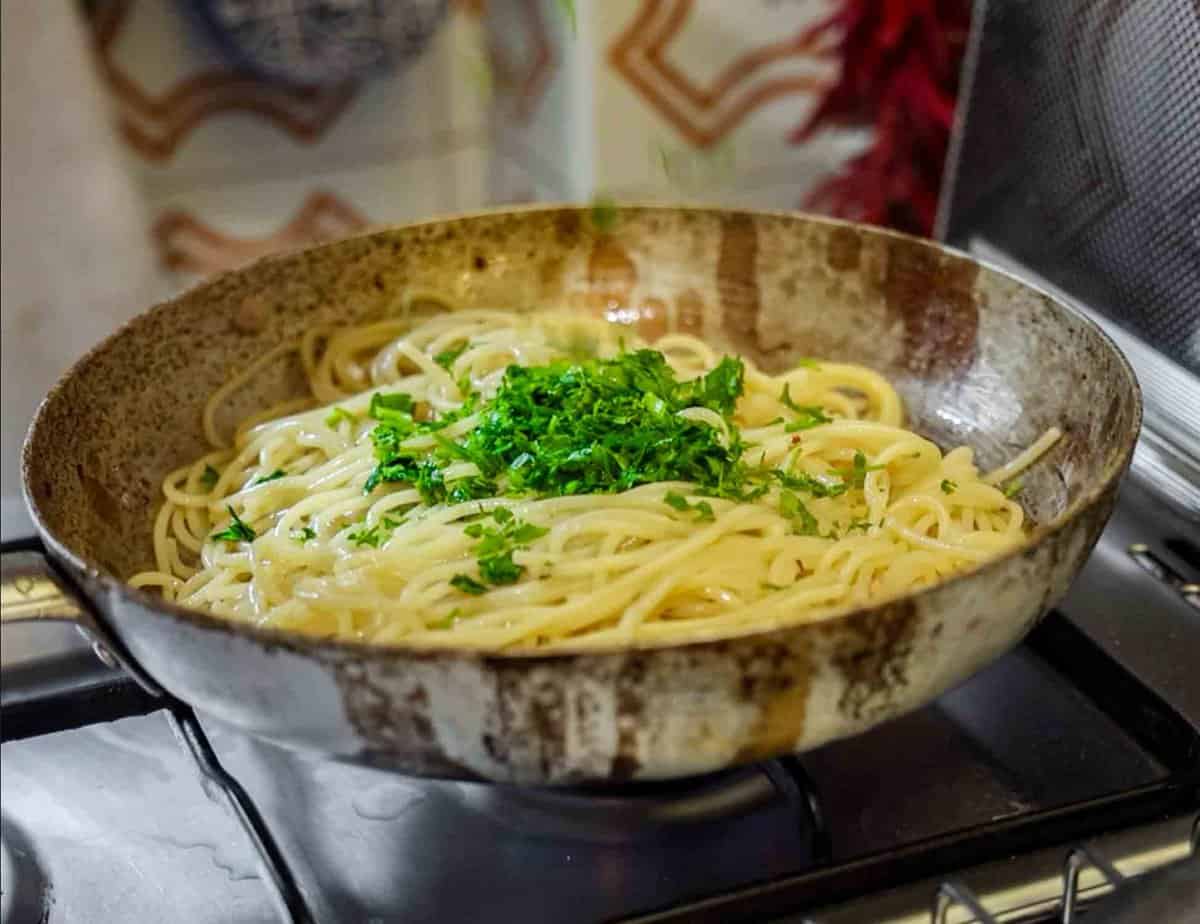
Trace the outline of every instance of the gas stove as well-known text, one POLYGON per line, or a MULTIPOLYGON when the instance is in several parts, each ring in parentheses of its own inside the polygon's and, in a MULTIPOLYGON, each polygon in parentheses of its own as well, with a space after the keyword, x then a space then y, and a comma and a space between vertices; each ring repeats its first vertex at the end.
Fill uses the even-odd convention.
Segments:
POLYGON ((1055 4, 977 3, 963 91, 969 104, 956 132, 939 226, 945 239, 1054 290, 1102 323, 1131 359, 1144 389, 1147 425, 1112 520, 1071 592, 1019 647, 928 707, 863 734, 804 754, 699 779, 624 788, 545 790, 406 778, 289 752, 221 727, 178 703, 163 703, 96 659, 85 644, 5 629, 0 758, 2 924, 129 921, 250 922, 616 921, 961 922, 1072 920, 1088 904, 1088 920, 1121 920, 1119 904, 1134 901, 1157 922, 1183 920, 1200 906, 1200 669, 1200 257, 1200 151, 1174 142, 1200 136, 1200 96, 1194 92, 1200 16, 1186 0, 1149 0, 1127 15, 1124 5, 1065 0, 1055 4), (1148 891, 1162 874, 1171 888, 1148 891))

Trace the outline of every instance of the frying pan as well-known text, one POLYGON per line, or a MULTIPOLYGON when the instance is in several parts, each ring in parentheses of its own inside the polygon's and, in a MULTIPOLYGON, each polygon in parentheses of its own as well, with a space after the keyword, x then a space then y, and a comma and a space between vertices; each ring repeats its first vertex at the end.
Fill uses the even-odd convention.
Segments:
MULTIPOLYGON (((800 215, 674 207, 622 208, 599 226, 585 208, 545 207, 487 213, 388 229, 260 262, 214 279, 138 317, 78 362, 44 399, 25 443, 22 462, 25 494, 47 554, 5 558, 3 620, 51 618, 75 620, 149 687, 165 690, 206 716, 277 743, 414 774, 549 784, 671 778, 806 749, 858 732, 919 707, 1014 646, 1065 591, 1101 532, 1136 440, 1141 414, 1139 389, 1129 365, 1099 329, 1038 289, 936 244, 862 226, 800 215), (1051 425, 1063 429, 1064 438, 1026 477, 1020 499, 1035 524, 1024 546, 964 575, 903 598, 793 626, 694 643, 581 652, 479 654, 445 648, 379 647, 236 624, 169 604, 120 580, 152 563, 151 524, 164 474, 205 450, 199 417, 206 397, 237 369, 311 326, 360 322, 385 316, 407 291, 445 293, 464 306, 526 310, 551 304, 632 324, 649 340, 671 329, 692 333, 778 372, 802 355, 865 363, 891 378, 906 402, 910 426, 943 446, 971 445, 985 470, 1013 456, 1051 425)), ((226 433, 244 415, 304 391, 300 369, 286 357, 235 395, 219 423, 226 433)))

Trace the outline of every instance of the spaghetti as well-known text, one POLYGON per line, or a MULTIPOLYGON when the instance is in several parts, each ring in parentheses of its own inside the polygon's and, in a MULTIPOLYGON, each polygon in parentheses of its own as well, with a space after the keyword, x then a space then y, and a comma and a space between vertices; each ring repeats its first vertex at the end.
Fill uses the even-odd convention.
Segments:
POLYGON ((671 333, 648 349, 625 328, 575 316, 460 310, 413 324, 403 319, 335 330, 317 330, 267 356, 213 394, 203 416, 213 450, 167 476, 154 528, 155 569, 129 579, 178 603, 257 625, 380 643, 438 644, 480 649, 585 647, 695 640, 807 621, 928 586, 1016 547, 1025 538, 1023 509, 998 486, 1035 462, 1059 437, 1053 430, 993 475, 981 475, 967 446, 943 454, 934 443, 904 428, 901 399, 885 378, 862 366, 809 360, 778 377, 717 353, 697 338, 671 333), (291 351, 301 358, 313 397, 256 415, 227 440, 218 432, 216 408, 264 365, 291 351))

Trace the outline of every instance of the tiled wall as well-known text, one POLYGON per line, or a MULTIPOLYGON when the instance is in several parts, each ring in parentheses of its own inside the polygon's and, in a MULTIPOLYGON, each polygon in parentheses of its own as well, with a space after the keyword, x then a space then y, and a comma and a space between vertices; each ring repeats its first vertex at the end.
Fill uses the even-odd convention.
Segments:
MULTIPOLYGON (((540 97, 524 107, 532 117, 502 121, 494 135, 499 153, 530 177, 536 193, 558 181, 565 192, 599 193, 621 199, 690 200, 794 209, 812 184, 862 147, 865 140, 859 132, 828 133, 801 147, 788 142, 789 135, 806 118, 835 69, 826 49, 801 41, 805 28, 830 13, 827 0, 577 0, 577 33, 572 34, 556 0, 490 0, 489 34, 503 36, 536 14, 550 21, 552 78, 540 81, 540 97), (577 144, 566 164, 549 155, 569 140, 577 144)), ((491 189, 499 200, 531 199, 529 183, 514 182, 491 189)))
POLYGON ((249 76, 231 66, 195 24, 182 4, 165 0, 101 0, 90 5, 88 14, 102 79, 113 102, 117 127, 130 153, 152 214, 151 233, 163 264, 187 275, 203 275, 275 249, 335 238, 372 224, 399 221, 476 206, 482 201, 486 143, 482 98, 459 81, 461 49, 470 46, 479 24, 461 13, 445 22, 424 52, 394 73, 365 81, 295 89, 249 76))
POLYGON ((63 3, 4 0, 4 373, 3 480, 4 522, 21 515, 16 459, 23 432, 40 396, 80 352, 163 293, 266 252, 334 238, 373 224, 399 222, 502 202, 588 199, 596 193, 627 199, 683 199, 789 208, 862 141, 850 133, 826 136, 800 148, 787 142, 832 71, 821 50, 796 42, 804 27, 828 11, 826 0, 574 0, 575 23, 566 15, 566 0, 403 0, 426 6, 446 3, 449 10, 424 50, 395 72, 361 82, 299 89, 259 80, 232 66, 188 14, 200 0, 78 0, 82 24, 63 3))
POLYGON ((161 264, 186 277, 203 275, 275 249, 331 239, 367 226, 475 208, 489 203, 546 200, 584 200, 597 193, 631 199, 689 199, 787 208, 797 205, 806 189, 862 143, 853 133, 835 134, 798 148, 786 139, 811 108, 833 68, 823 49, 798 40, 805 26, 829 11, 825 0, 576 0, 574 22, 560 0, 458 0, 424 51, 396 72, 360 82, 297 89, 261 81, 234 68, 195 25, 182 4, 166 0, 95 0, 87 12, 102 76, 152 216, 150 230, 161 264))

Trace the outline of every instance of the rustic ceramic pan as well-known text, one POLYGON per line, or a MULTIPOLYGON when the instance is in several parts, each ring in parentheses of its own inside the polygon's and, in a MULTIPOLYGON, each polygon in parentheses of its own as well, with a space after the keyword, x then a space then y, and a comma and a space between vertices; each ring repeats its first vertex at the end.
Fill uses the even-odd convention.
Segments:
MULTIPOLYGON (((1139 430, 1140 402, 1136 379, 1118 350, 1098 329, 1038 290, 938 245, 863 227, 804 216, 677 208, 623 208, 602 232, 577 208, 507 211, 396 228, 261 262, 207 283, 139 317, 80 361, 51 392, 38 412, 23 452, 24 486, 51 563, 29 555, 6 560, 5 618, 72 617, 100 634, 128 665, 207 716, 276 742, 413 773, 539 783, 668 778, 817 746, 908 712, 960 682, 1018 642, 1068 586, 1102 529, 1139 430), (234 370, 314 324, 351 323, 380 317, 413 289, 448 293, 463 305, 520 309, 564 305, 631 323, 651 339, 669 329, 693 333, 777 371, 809 355, 866 363, 892 379, 905 399, 911 426, 944 446, 972 445, 985 468, 1011 457, 1052 425, 1064 429, 1065 439, 1026 478, 1021 499, 1036 524, 1025 546, 964 576, 892 603, 778 630, 694 644, 582 653, 492 655, 334 642, 237 625, 168 604, 124 585, 121 578, 152 563, 151 522, 164 473, 204 451, 199 416, 204 399, 234 370)), ((302 389, 289 359, 241 393, 223 424, 302 389)))

